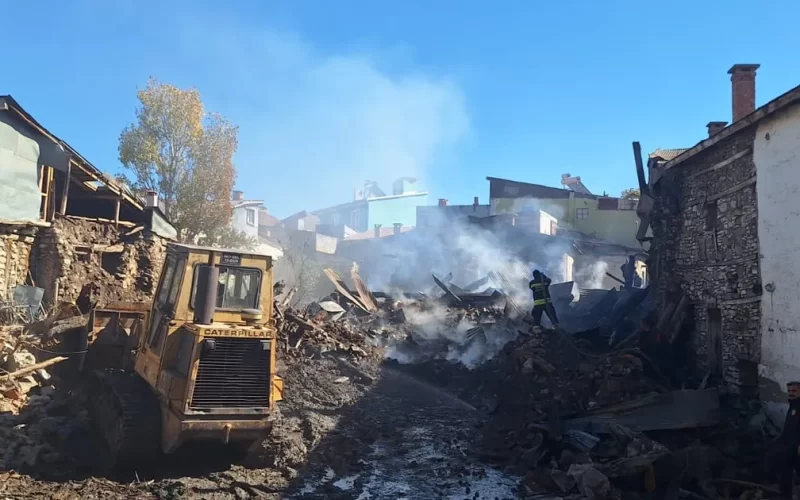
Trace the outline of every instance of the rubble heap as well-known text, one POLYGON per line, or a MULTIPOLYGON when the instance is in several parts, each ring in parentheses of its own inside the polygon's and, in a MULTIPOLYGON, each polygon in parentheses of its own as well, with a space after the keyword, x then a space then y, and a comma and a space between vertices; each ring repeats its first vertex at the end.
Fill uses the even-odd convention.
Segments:
POLYGON ((30 334, 30 329, 19 326, 7 326, 0 329, 0 439, 4 444, 0 459, 0 470, 23 470, 44 466, 60 467, 65 461, 58 451, 62 440, 66 438, 75 424, 87 418, 86 414, 78 415, 69 408, 67 400, 57 396, 53 378, 47 370, 68 358, 47 350, 40 337, 30 334))
MULTIPOLYGON (((334 441, 351 439, 337 430, 353 407, 375 388, 388 368, 422 380, 459 398, 482 418, 479 440, 472 451, 476 458, 521 477, 520 498, 533 498, 550 492, 565 498, 617 498, 622 490, 678 495, 683 487, 709 498, 718 498, 722 489, 771 492, 771 486, 725 482, 730 479, 759 481, 764 477, 758 469, 765 436, 746 436, 741 422, 722 418, 720 396, 704 382, 695 389, 677 391, 673 381, 638 347, 635 333, 616 346, 559 330, 535 328, 497 290, 477 295, 437 281, 444 294, 394 297, 369 291, 356 276, 356 290, 350 290, 333 277, 337 292, 299 311, 288 307, 291 293, 276 293, 275 322, 279 332, 279 373, 284 379, 287 395, 274 419, 273 431, 251 457, 253 463, 282 477, 269 479, 276 489, 284 488, 307 464, 310 454, 327 436, 334 441), (714 432, 696 432, 714 425, 714 432)), ((0 470, 41 471, 49 468, 69 475, 81 462, 68 450, 74 437, 88 431, 88 419, 78 399, 58 390, 46 370, 68 358, 57 354, 59 336, 86 319, 71 312, 55 315, 35 325, 0 328, 0 438, 6 445, 0 455, 0 470)), ((345 453, 337 446, 322 461, 343 475, 358 459, 366 443, 345 453)), ((743 408, 740 417, 750 417, 749 408, 743 408)))

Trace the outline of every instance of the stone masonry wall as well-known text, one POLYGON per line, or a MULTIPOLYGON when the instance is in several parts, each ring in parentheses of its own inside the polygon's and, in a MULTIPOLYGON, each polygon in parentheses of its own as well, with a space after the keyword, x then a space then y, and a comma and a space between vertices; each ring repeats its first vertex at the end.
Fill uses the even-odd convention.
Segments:
POLYGON ((696 329, 693 340, 701 372, 709 368, 709 329, 708 308, 719 309, 721 317, 722 347, 722 377, 729 388, 736 390, 757 385, 756 367, 760 357, 760 297, 762 293, 759 268, 755 171, 752 150, 755 129, 748 129, 722 141, 666 172, 654 188, 655 202, 651 215, 654 238, 650 253, 658 260, 659 278, 657 286, 657 300, 663 307, 668 299, 668 290, 680 288, 693 303, 696 329))
POLYGON ((44 288, 44 302, 47 307, 62 302, 73 302, 85 313, 91 307, 102 307, 116 301, 133 301, 152 300, 166 250, 166 242, 161 238, 143 229, 115 228, 112 224, 68 217, 55 219, 51 227, 41 230, 37 236, 32 262, 33 273, 38 286, 44 288))
POLYGON ((28 279, 30 256, 37 230, 37 226, 25 225, 12 225, 0 224, 0 301, 8 300, 14 288, 18 285, 31 284, 28 279))

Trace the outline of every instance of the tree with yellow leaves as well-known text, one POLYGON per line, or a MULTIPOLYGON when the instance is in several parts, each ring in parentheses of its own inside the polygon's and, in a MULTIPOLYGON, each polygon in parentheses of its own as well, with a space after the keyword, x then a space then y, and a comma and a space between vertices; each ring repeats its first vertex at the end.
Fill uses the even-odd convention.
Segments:
POLYGON ((637 200, 641 199, 640 198, 640 190, 637 188, 630 188, 624 189, 621 193, 621 199, 637 200))
POLYGON ((238 128, 218 114, 206 113, 199 92, 195 89, 185 90, 150 78, 145 88, 137 92, 140 105, 136 111, 136 122, 122 130, 119 141, 119 158, 125 168, 133 173, 132 189, 144 191, 149 190, 157 192, 164 203, 165 216, 177 227, 181 241, 239 247, 252 247, 257 243, 231 226, 233 211, 231 196, 236 174, 233 158, 238 142, 238 128))

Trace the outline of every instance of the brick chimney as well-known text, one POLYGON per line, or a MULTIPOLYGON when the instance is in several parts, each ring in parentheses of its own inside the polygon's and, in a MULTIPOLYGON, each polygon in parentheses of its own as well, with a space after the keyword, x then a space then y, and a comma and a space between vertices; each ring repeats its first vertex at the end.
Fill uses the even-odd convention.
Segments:
POLYGON ((721 121, 717 121, 713 122, 709 122, 707 125, 708 132, 708 136, 710 137, 716 134, 726 127, 728 123, 721 121))
POLYGON ((439 199, 438 201, 438 205, 439 207, 443 207, 448 206, 448 200, 446 199, 439 199))
POLYGON ((756 90, 755 85, 756 72, 760 65, 758 64, 735 64, 727 73, 731 75, 732 89, 732 124, 756 110, 755 109, 756 90))
POLYGON ((402 223, 394 223, 393 226, 393 234, 396 235, 400 234, 401 232, 402 223))
POLYGON ((241 201, 244 199, 243 192, 241 191, 236 190, 232 191, 232 200, 235 201, 241 201))
POLYGON ((374 237, 376 238, 380 238, 381 234, 381 224, 375 224, 374 227, 374 237))
POLYGON ((158 207, 158 193, 155 191, 147 191, 145 195, 145 206, 149 208, 153 208, 158 207))

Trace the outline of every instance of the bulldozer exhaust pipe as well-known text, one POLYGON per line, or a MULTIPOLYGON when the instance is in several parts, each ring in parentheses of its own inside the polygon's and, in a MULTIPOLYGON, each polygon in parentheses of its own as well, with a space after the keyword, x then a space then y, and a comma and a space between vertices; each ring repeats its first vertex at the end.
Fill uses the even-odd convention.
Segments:
POLYGON ((198 324, 208 325, 213 323, 213 318, 216 306, 218 285, 219 281, 219 268, 215 266, 202 265, 198 267, 198 279, 196 295, 196 303, 194 317, 194 322, 198 324))

